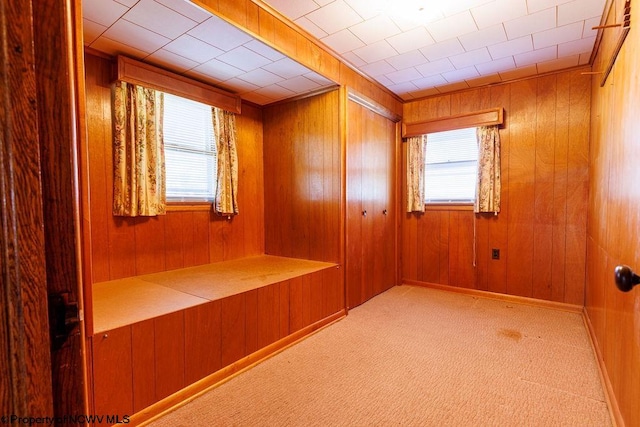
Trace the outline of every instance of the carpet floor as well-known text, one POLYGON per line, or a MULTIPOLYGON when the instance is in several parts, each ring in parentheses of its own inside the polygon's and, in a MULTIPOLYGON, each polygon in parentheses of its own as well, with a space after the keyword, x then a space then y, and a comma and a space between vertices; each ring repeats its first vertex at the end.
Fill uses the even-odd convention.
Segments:
POLYGON ((154 427, 173 426, 549 426, 611 426, 611 422, 596 362, 582 318, 579 314, 497 300, 410 286, 398 286, 350 311, 347 317, 204 394, 191 402, 149 424, 154 427))

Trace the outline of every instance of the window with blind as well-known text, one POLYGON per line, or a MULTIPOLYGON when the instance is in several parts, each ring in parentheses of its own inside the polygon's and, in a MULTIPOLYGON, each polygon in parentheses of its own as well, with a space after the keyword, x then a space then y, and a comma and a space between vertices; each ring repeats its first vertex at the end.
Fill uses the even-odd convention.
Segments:
POLYGON ((473 203, 475 199, 478 151, 475 127, 455 130, 428 134, 426 148, 425 183, 425 203, 438 204, 448 203, 453 204, 473 203))
POLYGON ((164 93, 164 111, 163 126, 165 154, 166 193, 168 201, 213 201, 215 192, 217 171, 216 143, 213 130, 212 115, 212 107, 198 102, 164 93))

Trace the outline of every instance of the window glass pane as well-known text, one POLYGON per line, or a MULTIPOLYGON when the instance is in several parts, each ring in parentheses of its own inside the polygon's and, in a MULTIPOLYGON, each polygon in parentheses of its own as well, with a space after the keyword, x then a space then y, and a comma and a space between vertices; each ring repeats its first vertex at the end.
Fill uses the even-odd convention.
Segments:
POLYGON ((166 188, 168 200, 178 201, 183 200, 213 200, 215 189, 216 168, 217 164, 215 139, 214 139, 211 106, 168 94, 164 94, 164 117, 163 128, 165 148, 166 188))
POLYGON ((477 144, 475 127, 429 134, 427 140, 425 174, 425 198, 427 203, 440 203, 471 202, 475 200, 477 166, 477 144))

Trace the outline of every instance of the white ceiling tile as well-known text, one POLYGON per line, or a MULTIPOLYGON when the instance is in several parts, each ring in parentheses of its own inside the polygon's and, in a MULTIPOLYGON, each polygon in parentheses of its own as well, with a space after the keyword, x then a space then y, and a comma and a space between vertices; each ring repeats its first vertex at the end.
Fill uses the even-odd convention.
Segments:
POLYGON ((583 31, 583 21, 582 21, 538 33, 533 34, 533 41, 535 49, 538 49, 571 41, 580 39, 583 31))
POLYGON ((432 62, 437 60, 461 53, 465 51, 458 39, 454 38, 443 42, 441 42, 425 47, 419 49, 428 60, 432 62))
POLYGON ((490 46, 488 48, 492 58, 497 59, 522 53, 533 50, 533 45, 532 41, 531 36, 527 36, 490 46))
POLYGON ((367 63, 371 63, 397 55, 397 52, 384 40, 382 40, 373 44, 362 47, 353 51, 354 53, 367 63))
POLYGON ((527 4, 529 13, 533 13, 556 6, 563 3, 566 3, 573 0, 527 0, 527 4))
POLYGON ((455 70, 455 68, 448 58, 444 58, 439 60, 427 63, 416 67, 421 74, 425 77, 428 77, 450 71, 455 70))
POLYGON ((357 37, 348 29, 346 29, 339 31, 320 40, 331 48, 336 52, 340 54, 351 51, 364 46, 366 44, 357 37))
POLYGON ((296 96, 296 93, 290 90, 276 84, 274 84, 269 86, 263 87, 253 92, 275 99, 284 99, 288 97, 296 96))
POLYGON ((418 88, 410 82, 407 82, 403 83, 397 84, 389 86, 389 89, 398 94, 401 95, 412 92, 418 90, 418 88))
POLYGON ((238 76, 241 79, 260 86, 266 86, 281 82, 283 78, 275 74, 263 69, 257 69, 238 76))
POLYGON ((252 40, 252 37, 228 23, 219 18, 214 16, 205 21, 189 31, 190 35, 219 48, 225 51, 228 51, 252 40))
POLYGON ((409 68, 405 69, 384 75, 391 80, 394 84, 398 84, 403 83, 417 79, 423 78, 423 76, 419 73, 417 69, 413 68, 409 68))
POLYGON ((302 93, 314 90, 319 88, 321 86, 319 84, 303 76, 298 76, 296 77, 279 82, 278 85, 290 90, 296 93, 302 93))
POLYGON ((584 38, 591 37, 595 37, 597 34, 597 29, 594 30, 593 27, 598 26, 600 25, 601 17, 597 17, 586 20, 584 25, 582 37, 584 38))
POLYGON ((355 67, 361 67, 367 64, 366 62, 352 52, 347 52, 341 55, 341 57, 349 64, 350 64, 355 67))
POLYGON ((160 4, 153 0, 141 0, 122 17, 128 21, 171 39, 175 38, 195 27, 197 23, 181 14, 160 4))
POLYGON ((102 25, 92 21, 85 18, 83 21, 83 38, 84 36, 83 42, 85 45, 89 45, 99 37, 108 27, 102 25))
POLYGON ((525 0, 496 0, 490 3, 471 9, 471 12, 477 25, 480 29, 489 27, 503 22, 521 17, 527 15, 527 6, 525 0))
POLYGON ((425 27, 417 27, 409 31, 404 32, 388 38, 387 41, 395 50, 401 54, 430 45, 435 43, 433 39, 426 29, 425 27))
POLYGON ((391 18, 402 31, 407 31, 413 29, 417 27, 423 27, 428 24, 445 18, 444 14, 442 14, 438 9, 435 13, 431 12, 426 16, 418 14, 411 16, 401 16, 391 13, 390 16, 391 18))
POLYGON ((240 46, 217 57, 217 59, 244 71, 250 71, 271 63, 270 60, 243 46, 240 46))
POLYGON ((390 63, 385 60, 380 61, 365 65, 361 67, 361 70, 367 74, 373 77, 377 77, 381 75, 391 73, 398 70, 393 67, 390 63))
POLYGON ((574 1, 558 6, 558 25, 561 26, 571 23, 582 21, 596 17, 602 16, 605 2, 604 0, 574 0, 574 1))
POLYGON ((483 76, 495 74, 501 71, 507 70, 515 68, 514 58, 512 56, 508 56, 503 58, 489 62, 478 64, 474 67, 478 70, 479 74, 483 76))
POLYGON ((327 36, 329 34, 323 30, 307 18, 303 16, 294 21, 295 23, 306 30, 312 35, 318 39, 321 39, 327 36))
POLYGON ((314 72, 309 72, 303 75, 305 76, 305 77, 317 83, 318 85, 323 87, 335 85, 335 83, 328 79, 314 72))
POLYGON ((537 64, 537 68, 539 73, 544 73, 564 69, 576 66, 579 64, 579 55, 575 55, 570 57, 566 57, 550 61, 537 64))
POLYGON ((418 79, 412 81, 413 84, 420 89, 428 88, 438 86, 445 85, 448 83, 441 74, 437 74, 429 77, 425 77, 418 79))
POLYGON ((595 37, 589 37, 565 43, 558 45, 558 57, 571 56, 577 54, 587 53, 591 53, 595 41, 595 37))
POLYGON ((556 8, 550 8, 529 15, 505 22, 504 25, 508 38, 513 39, 552 28, 556 26, 556 8))
POLYGON ((82 5, 83 17, 104 26, 110 26, 129 10, 127 7, 112 0, 102 0, 98 1, 94 0, 83 0, 82 5))
POLYGON ((104 36, 144 52, 151 53, 162 47, 171 41, 171 40, 154 32, 125 20, 119 20, 103 33, 104 36))
POLYGON ((129 8, 133 7, 139 0, 114 0, 117 2, 128 7, 129 8))
POLYGON ((516 55, 514 57, 517 67, 523 67, 541 62, 549 61, 557 58, 557 46, 553 45, 546 48, 531 51, 516 55))
POLYGON ((396 24, 391 21, 388 17, 380 15, 373 18, 349 27, 350 31, 366 44, 371 44, 381 40, 395 35, 400 33, 400 30, 396 24))
POLYGON ((308 73, 309 71, 308 69, 297 62, 287 57, 286 57, 267 65, 263 66, 262 68, 270 72, 283 78, 289 78, 308 73))
POLYGON ((263 43, 257 40, 253 40, 243 45, 253 51, 271 60, 272 61, 276 61, 285 58, 285 56, 279 52, 263 43))
POLYGON ((320 6, 325 6, 330 3, 334 1, 335 0, 314 0, 314 2, 318 4, 320 6))
POLYGON ((442 73, 442 75, 448 82, 453 83, 472 78, 478 77, 480 76, 478 72, 474 66, 442 73))
POLYGON ((379 75, 381 76, 376 76, 375 79, 377 81, 381 84, 386 87, 393 85, 393 82, 389 79, 383 75, 379 75))
POLYGON ((243 74, 243 71, 230 65, 217 60, 218 59, 213 59, 209 61, 194 68, 189 72, 194 72, 203 75, 209 76, 214 78, 218 81, 224 81, 243 74))
POLYGON ((490 3, 494 0, 458 0, 454 1, 441 2, 438 6, 445 16, 450 16, 488 3, 490 3))
POLYGON ((502 81, 506 81, 518 79, 532 76, 537 74, 537 69, 536 65, 531 65, 526 67, 518 68, 511 70, 503 71, 499 73, 501 77, 502 81))
POLYGON ((457 55, 451 56, 449 59, 457 69, 465 68, 470 66, 487 62, 490 62, 492 59, 486 47, 472 51, 467 52, 457 55))
POLYGON ((466 35, 460 36, 459 39, 465 50, 469 51, 506 41, 507 39, 504 27, 501 23, 466 35))
POLYGON ((321 29, 329 34, 331 34, 356 24, 362 21, 362 18, 350 7, 342 0, 336 0, 336 1, 322 8, 309 13, 306 17, 321 29))
POLYGON ((178 73, 182 73, 199 65, 199 63, 174 53, 163 48, 155 52, 146 58, 145 60, 162 67, 169 69, 178 73))
POLYGON ((479 87, 497 83, 501 82, 501 77, 497 74, 492 74, 494 75, 483 76, 478 78, 470 79, 472 80, 467 80, 468 85, 471 87, 479 87))
MULTIPOLYGON (((366 20, 374 17, 380 14, 383 7, 381 0, 345 0, 348 5, 359 14, 362 18, 366 20)), ((325 3, 328 3, 334 0, 326 0, 325 3)))
POLYGON ((389 58, 386 61, 392 65, 396 70, 400 70, 408 68, 423 64, 428 62, 422 53, 418 50, 414 50, 400 55, 389 58))
MULTIPOLYGON (((205 10, 193 3, 182 0, 154 0, 167 7, 172 9, 181 14, 198 23, 203 22, 211 16, 211 13, 205 10)), ((133 0, 134 4, 137 0, 133 0)))
POLYGON ((185 34, 176 39, 165 46, 164 49, 199 63, 204 63, 224 53, 225 52, 189 35, 185 34))
POLYGON ((290 19, 294 20, 319 8, 319 6, 312 0, 297 0, 293 1, 289 0, 268 0, 268 3, 274 8, 290 19))
POLYGON ((96 40, 92 43, 91 47, 112 56, 123 54, 136 59, 142 59, 148 55, 149 53, 121 43, 117 41, 115 41, 103 36, 101 36, 96 40))
POLYGON ((476 31, 478 28, 469 10, 438 21, 431 23, 426 26, 433 39, 437 42, 441 42, 456 37, 476 31))

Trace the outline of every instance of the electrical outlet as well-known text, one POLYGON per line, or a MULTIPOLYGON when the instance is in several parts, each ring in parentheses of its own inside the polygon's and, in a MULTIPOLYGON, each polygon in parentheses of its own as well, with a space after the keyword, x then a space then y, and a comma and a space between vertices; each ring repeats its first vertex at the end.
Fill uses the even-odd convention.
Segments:
POLYGON ((495 249, 492 249, 492 259, 497 260, 501 259, 500 258, 500 251, 501 250, 493 248, 495 249))

